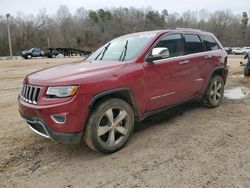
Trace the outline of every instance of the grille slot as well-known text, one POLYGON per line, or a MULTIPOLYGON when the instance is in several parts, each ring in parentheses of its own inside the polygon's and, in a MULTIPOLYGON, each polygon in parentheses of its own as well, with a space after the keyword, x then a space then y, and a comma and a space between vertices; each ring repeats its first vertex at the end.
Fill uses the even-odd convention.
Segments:
POLYGON ((24 83, 21 89, 21 93, 20 95, 22 99, 23 100, 29 103, 36 104, 38 103, 39 96, 41 89, 41 88, 36 86, 25 84, 24 83))
POLYGON ((43 127, 44 126, 39 125, 41 124, 28 122, 29 125, 34 129, 43 134, 48 136, 47 133, 43 127))
POLYGON ((45 128, 42 124, 35 122, 29 122, 27 121, 28 124, 33 131, 40 135, 44 137, 49 138, 49 135, 45 128))

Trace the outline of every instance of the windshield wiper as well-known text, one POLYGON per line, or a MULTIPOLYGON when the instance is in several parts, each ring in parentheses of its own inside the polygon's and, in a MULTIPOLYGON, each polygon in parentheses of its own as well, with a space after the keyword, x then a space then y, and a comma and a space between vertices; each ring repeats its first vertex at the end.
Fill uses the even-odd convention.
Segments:
POLYGON ((100 50, 102 51, 96 56, 95 60, 97 60, 100 55, 102 54, 101 58, 100 59, 101 61, 103 57, 111 43, 109 43, 102 49, 104 50, 100 50))
POLYGON ((123 50, 119 58, 119 61, 124 61, 126 56, 128 44, 128 40, 127 40, 123 50))

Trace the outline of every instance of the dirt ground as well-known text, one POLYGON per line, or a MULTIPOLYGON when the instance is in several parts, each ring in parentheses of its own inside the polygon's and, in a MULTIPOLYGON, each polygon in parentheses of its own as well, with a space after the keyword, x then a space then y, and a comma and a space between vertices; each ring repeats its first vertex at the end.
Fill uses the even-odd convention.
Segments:
POLYGON ((196 103, 185 104, 172 109, 150 117, 141 122, 136 124, 136 129, 131 139, 125 148, 118 152, 110 155, 105 155, 94 152, 85 145, 72 146, 57 144, 34 133, 27 128, 26 124, 18 114, 17 98, 23 78, 28 73, 47 67, 63 63, 81 60, 80 58, 43 59, 0 61, 0 113, 0 187, 178 187, 182 188, 189 187, 212 187, 231 187, 250 187, 250 78, 243 78, 243 67, 238 63, 243 60, 242 56, 229 56, 230 73, 226 88, 229 93, 236 88, 244 88, 243 97, 239 99, 236 92, 236 98, 225 98, 223 104, 215 109, 209 109, 196 103))

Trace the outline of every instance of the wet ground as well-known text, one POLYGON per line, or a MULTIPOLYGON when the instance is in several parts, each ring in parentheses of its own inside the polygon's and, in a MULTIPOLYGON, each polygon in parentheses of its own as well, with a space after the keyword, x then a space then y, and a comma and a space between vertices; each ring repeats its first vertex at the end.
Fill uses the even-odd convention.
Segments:
POLYGON ((242 99, 249 98, 249 89, 245 87, 235 87, 237 88, 227 89, 226 88, 225 93, 224 95, 225 99, 239 100, 242 99))

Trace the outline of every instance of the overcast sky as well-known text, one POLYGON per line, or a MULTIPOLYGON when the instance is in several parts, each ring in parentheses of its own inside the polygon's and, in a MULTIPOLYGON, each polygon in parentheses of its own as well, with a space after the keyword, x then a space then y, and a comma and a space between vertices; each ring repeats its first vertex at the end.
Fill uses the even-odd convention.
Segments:
POLYGON ((187 10, 196 11, 204 8, 210 11, 230 9, 236 14, 240 13, 244 11, 249 12, 250 8, 250 0, 208 0, 204 1, 200 0, 123 0, 63 0, 0 0, 0 14, 2 15, 8 13, 15 15, 19 11, 23 11, 26 15, 31 14, 37 14, 41 8, 46 8, 48 14, 52 15, 56 13, 57 8, 61 5, 67 5, 73 14, 77 8, 82 7, 86 9, 113 8, 111 7, 129 7, 131 6, 139 8, 145 8, 152 7, 153 9, 161 11, 161 10, 166 9, 170 12, 176 12, 181 13, 187 10))

